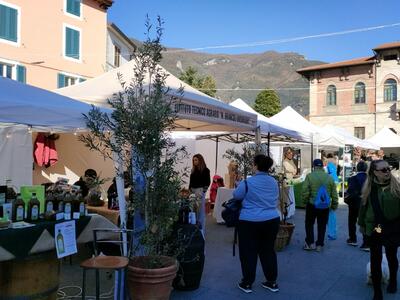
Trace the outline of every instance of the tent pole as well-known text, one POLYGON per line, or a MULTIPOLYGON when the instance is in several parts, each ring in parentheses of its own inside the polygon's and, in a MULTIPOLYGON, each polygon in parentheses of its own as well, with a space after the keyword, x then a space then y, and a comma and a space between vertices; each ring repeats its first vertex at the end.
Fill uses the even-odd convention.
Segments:
POLYGON ((270 156, 270 132, 268 132, 267 141, 267 156, 270 156))
POLYGON ((215 161, 215 173, 213 174, 217 174, 218 160, 218 149, 219 139, 217 136, 216 141, 216 146, 215 161))
POLYGON ((255 132, 255 136, 256 152, 257 154, 261 153, 261 135, 260 126, 257 126, 255 132))

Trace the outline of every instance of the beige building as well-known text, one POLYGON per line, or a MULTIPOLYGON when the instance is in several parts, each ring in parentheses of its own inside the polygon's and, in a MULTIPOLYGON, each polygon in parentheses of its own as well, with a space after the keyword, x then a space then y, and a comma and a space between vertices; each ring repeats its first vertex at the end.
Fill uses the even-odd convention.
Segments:
POLYGON ((0 76, 7 77, 36 86, 50 90, 78 83, 88 78, 91 78, 106 72, 107 9, 112 5, 113 0, 43 0, 39 1, 27 0, 0 0, 0 76))
POLYGON ((312 66, 296 71, 308 79, 310 84, 310 111, 309 120, 313 123, 320 126, 328 124, 339 126, 345 128, 359 138, 369 138, 385 126, 391 128, 396 132, 400 132, 399 114, 400 110, 400 95, 398 88, 400 77, 400 41, 381 45, 374 48, 372 56, 334 63, 312 66))
POLYGON ((118 67, 132 59, 137 48, 134 42, 130 39, 113 23, 109 23, 107 27, 107 49, 106 70, 108 71, 118 67))

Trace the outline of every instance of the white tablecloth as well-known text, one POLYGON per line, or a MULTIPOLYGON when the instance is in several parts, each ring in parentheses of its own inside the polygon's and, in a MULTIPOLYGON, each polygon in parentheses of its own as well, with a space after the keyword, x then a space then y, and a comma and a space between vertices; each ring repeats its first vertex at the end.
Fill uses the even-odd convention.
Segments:
POLYGON ((217 223, 224 223, 224 221, 221 216, 222 208, 223 210, 222 203, 223 203, 233 197, 233 193, 234 189, 231 189, 223 187, 219 187, 217 191, 217 193, 214 207, 213 216, 216 219, 217 223))

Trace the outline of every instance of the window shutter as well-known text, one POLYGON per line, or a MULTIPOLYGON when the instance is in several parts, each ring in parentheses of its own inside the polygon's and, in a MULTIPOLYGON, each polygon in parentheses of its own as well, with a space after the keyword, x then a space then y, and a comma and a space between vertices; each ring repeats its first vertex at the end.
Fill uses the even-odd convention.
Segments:
POLYGON ((17 81, 18 81, 22 83, 26 83, 26 67, 21 65, 17 65, 17 81))
POLYGON ((86 81, 86 79, 84 78, 79 78, 79 83, 86 81))
POLYGON ((60 88, 64 87, 65 85, 65 76, 64 74, 58 73, 58 80, 57 87, 60 88))
POLYGON ((79 17, 80 15, 80 5, 81 1, 79 0, 67 0, 67 12, 71 14, 75 15, 79 17))
POLYGON ((17 25, 18 11, 15 9, 8 7, 4 5, 0 4, 0 38, 6 39, 15 42, 17 42, 17 25))
POLYGON ((66 47, 65 52, 66 56, 73 58, 78 59, 80 58, 79 47, 79 38, 80 32, 67 27, 66 30, 66 47))

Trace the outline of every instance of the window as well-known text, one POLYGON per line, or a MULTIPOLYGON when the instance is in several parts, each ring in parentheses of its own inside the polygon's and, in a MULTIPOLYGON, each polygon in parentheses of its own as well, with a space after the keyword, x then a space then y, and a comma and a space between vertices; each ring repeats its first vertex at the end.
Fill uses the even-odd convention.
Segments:
POLYGON ((114 65, 115 67, 119 67, 120 66, 121 54, 121 50, 118 46, 114 45, 114 65))
POLYGON ((60 73, 58 74, 57 87, 60 88, 61 88, 77 84, 78 83, 85 81, 86 79, 84 78, 72 75, 62 74, 64 73, 60 73))
POLYGON ((385 61, 392 60, 397 60, 397 54, 389 54, 391 55, 387 55, 383 56, 383 60, 385 61))
POLYGON ((327 105, 330 106, 336 105, 336 87, 333 85, 329 85, 327 89, 327 95, 326 97, 327 105))
POLYGON ((364 103, 366 102, 365 98, 365 84, 361 82, 359 82, 355 85, 354 96, 354 100, 356 104, 364 103))
POLYGON ((387 79, 384 84, 384 101, 397 101, 397 82, 393 79, 387 79))
POLYGON ((78 30, 73 29, 67 26, 65 26, 65 54, 64 52, 65 57, 71 58, 73 59, 80 60, 80 31, 78 30))
POLYGON ((0 3, 0 39, 14 43, 18 43, 18 9, 8 6, 5 5, 0 3))
POLYGON ((354 136, 358 138, 363 139, 365 138, 365 127, 354 127, 354 136))
POLYGON ((81 0, 66 0, 66 9, 67 13, 74 15, 78 17, 82 16, 81 15, 81 0))
POLYGON ((19 82, 26 83, 26 70, 25 66, 19 65, 15 63, 7 62, 0 61, 0 77, 4 77, 19 81, 19 82))

